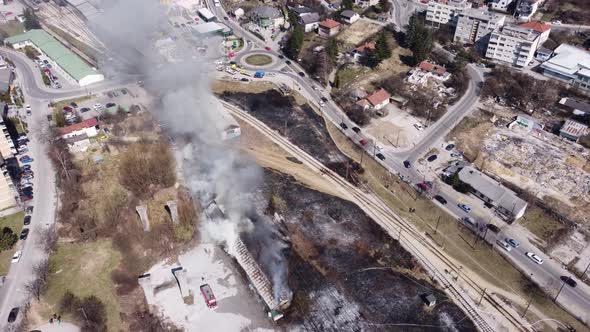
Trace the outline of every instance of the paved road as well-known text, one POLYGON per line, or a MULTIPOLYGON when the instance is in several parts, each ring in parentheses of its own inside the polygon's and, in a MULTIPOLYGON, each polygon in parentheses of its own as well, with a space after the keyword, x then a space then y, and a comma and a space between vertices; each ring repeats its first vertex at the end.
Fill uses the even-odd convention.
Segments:
MULTIPOLYGON (((55 192, 55 179, 52 165, 46 152, 46 142, 39 133, 46 129, 48 124, 46 119, 47 109, 47 104, 37 99, 29 98, 25 95, 26 100, 32 107, 32 115, 28 120, 30 131, 28 137, 30 141, 28 145, 29 149, 29 155, 34 158, 32 168, 36 176, 33 181, 34 187, 34 198, 32 202, 34 207, 30 227, 30 233, 26 241, 21 241, 17 245, 22 252, 22 257, 20 261, 12 265, 6 279, 5 283, 0 290, 0 331, 5 329, 9 311, 14 307, 21 306, 29 298, 24 286, 33 278, 33 268, 38 262, 47 257, 47 253, 42 251, 37 244, 39 240, 41 231, 54 223, 56 197, 55 192)), ((19 78, 27 75, 17 68, 17 74, 19 78)))

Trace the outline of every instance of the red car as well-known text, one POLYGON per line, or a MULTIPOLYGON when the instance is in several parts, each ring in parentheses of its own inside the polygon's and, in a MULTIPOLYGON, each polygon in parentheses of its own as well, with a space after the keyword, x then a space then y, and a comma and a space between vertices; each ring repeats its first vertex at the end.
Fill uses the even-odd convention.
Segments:
POLYGON ((423 183, 418 183, 417 186, 424 191, 429 191, 431 189, 427 184, 423 183))
POLYGON ((235 56, 235 53, 233 52, 231 52, 227 55, 231 58, 235 56))
POLYGON ((64 106, 66 107, 63 107, 63 110, 67 112, 71 112, 73 110, 72 107, 68 106, 64 106))
POLYGON ((213 310, 217 308, 217 304, 216 299, 213 293, 211 288, 208 284, 200 285, 200 289, 203 297, 209 309, 213 310))
POLYGON ((267 47, 266 45, 265 50, 270 51, 271 51, 271 49, 268 45, 267 47))
POLYGON ((367 140, 366 139, 362 139, 358 141, 360 142, 359 143, 364 146, 367 144, 367 140))

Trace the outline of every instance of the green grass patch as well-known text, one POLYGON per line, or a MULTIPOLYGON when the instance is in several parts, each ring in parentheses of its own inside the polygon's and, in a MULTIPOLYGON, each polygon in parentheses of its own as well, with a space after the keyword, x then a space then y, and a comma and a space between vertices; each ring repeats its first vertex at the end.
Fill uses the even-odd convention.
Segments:
POLYGON ((245 58, 245 62, 250 65, 256 66, 260 66, 267 65, 271 63, 272 63, 272 59, 270 56, 261 54, 254 54, 256 55, 252 55, 245 58))
POLYGON ((119 331, 121 327, 120 308, 116 295, 114 283, 111 278, 111 274, 115 269, 121 260, 121 254, 114 248, 109 240, 100 240, 92 242, 59 244, 56 253, 50 257, 50 272, 47 290, 42 298, 44 305, 41 311, 43 318, 48 318, 54 313, 58 312, 60 302, 67 289, 80 298, 94 295, 102 301, 106 310, 108 331, 119 331))
POLYGON ((550 215, 537 206, 529 205, 528 209, 523 217, 519 222, 519 223, 545 242, 552 243, 557 238, 564 234, 568 230, 567 226, 561 223, 550 215))
POLYGON ((21 34, 25 32, 25 30, 24 25, 16 20, 11 20, 4 24, 0 25, 0 32, 1 34, 9 37, 21 34))
MULTIPOLYGON (((24 225, 23 224, 24 212, 19 212, 14 214, 0 218, 0 229, 3 229, 5 227, 9 227, 16 234, 20 234, 21 231, 24 225)), ((0 275, 5 275, 7 274, 11 264, 11 260, 13 255, 16 250, 16 244, 11 250, 5 250, 0 252, 0 275)))
POLYGON ((9 119, 11 120, 14 125, 16 129, 18 134, 26 134, 28 130, 28 126, 27 123, 16 117, 10 117, 9 119))

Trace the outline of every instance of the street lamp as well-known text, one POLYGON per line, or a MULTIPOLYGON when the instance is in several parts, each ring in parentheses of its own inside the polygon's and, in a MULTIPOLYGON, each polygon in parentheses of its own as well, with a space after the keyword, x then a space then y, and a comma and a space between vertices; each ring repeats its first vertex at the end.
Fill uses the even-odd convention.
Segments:
POLYGON ((553 301, 556 302, 556 301, 562 290, 566 282, 570 277, 567 277, 567 279, 565 278, 564 277, 563 282, 553 301))

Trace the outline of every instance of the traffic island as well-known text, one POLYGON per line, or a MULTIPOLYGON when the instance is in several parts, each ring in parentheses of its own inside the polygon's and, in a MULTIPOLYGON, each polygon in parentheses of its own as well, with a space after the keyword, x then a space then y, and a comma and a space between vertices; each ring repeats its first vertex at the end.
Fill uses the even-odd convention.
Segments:
POLYGON ((256 54, 248 56, 243 60, 249 65, 254 66, 263 66, 271 64, 273 60, 271 56, 262 54, 256 54))

